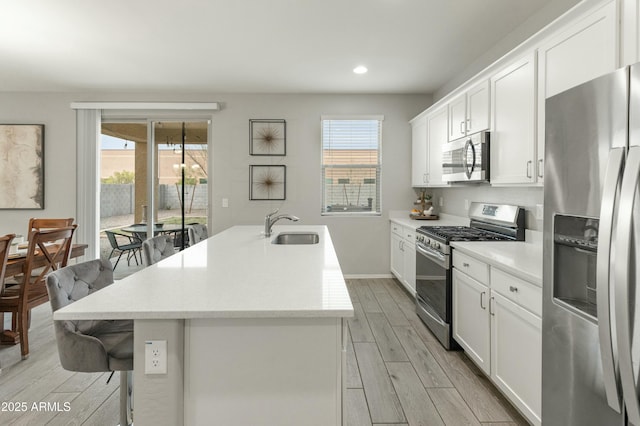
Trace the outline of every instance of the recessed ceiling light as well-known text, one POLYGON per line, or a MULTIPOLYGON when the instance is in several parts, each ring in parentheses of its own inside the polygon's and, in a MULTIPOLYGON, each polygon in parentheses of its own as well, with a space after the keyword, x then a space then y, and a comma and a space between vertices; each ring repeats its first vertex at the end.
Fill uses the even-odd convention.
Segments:
POLYGON ((353 72, 357 74, 364 74, 369 70, 364 66, 360 65, 353 69, 353 72))

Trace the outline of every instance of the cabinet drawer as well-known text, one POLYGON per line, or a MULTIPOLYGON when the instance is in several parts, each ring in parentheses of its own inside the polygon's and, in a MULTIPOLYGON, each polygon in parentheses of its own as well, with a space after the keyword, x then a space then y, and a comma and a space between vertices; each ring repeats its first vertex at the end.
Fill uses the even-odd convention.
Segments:
POLYGON ((403 226, 393 222, 391 222, 391 232, 402 237, 403 237, 404 229, 403 231, 403 226))
POLYGON ((535 314, 541 317, 542 303, 542 289, 526 281, 506 273, 492 266, 491 271, 491 285, 492 291, 496 291, 503 296, 535 314))
POLYGON ((415 243, 416 233, 415 229, 407 227, 403 227, 403 235, 402 235, 404 239, 412 243, 415 243))
POLYGON ((489 266, 485 263, 463 253, 455 249, 452 256, 453 267, 456 268, 480 282, 487 285, 489 284, 489 266))

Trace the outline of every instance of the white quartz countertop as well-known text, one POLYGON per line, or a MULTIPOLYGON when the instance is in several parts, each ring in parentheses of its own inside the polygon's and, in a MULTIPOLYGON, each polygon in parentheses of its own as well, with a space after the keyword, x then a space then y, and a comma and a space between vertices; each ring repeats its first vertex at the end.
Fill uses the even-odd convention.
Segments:
POLYGON ((541 237, 535 236, 531 236, 529 232, 524 242, 510 241, 466 242, 452 242, 451 245, 454 249, 453 256, 455 256, 455 251, 458 250, 498 268, 510 274, 520 278, 540 287, 542 287, 542 250, 541 237))
POLYGON ((422 226, 468 226, 470 222, 470 218, 444 214, 439 215, 439 219, 433 220, 420 220, 410 219, 408 211, 405 215, 395 213, 389 217, 390 221, 398 224, 416 229, 422 226))
POLYGON ((235 226, 123 279, 56 312, 53 317, 57 320, 100 319, 159 319, 226 318, 353 317, 353 308, 327 226, 275 225, 271 237, 265 238, 262 226, 235 226), (280 232, 315 232, 319 234, 320 243, 307 245, 272 245, 272 241, 280 232))

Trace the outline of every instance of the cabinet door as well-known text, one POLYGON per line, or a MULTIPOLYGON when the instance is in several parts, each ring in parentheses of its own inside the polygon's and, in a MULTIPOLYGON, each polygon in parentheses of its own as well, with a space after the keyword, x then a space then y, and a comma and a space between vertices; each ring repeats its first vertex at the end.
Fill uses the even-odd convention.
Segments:
POLYGON ((450 141, 466 136, 466 93, 463 94, 452 100, 448 105, 449 110, 448 135, 448 140, 450 141))
POLYGON ((490 82, 487 80, 471 88, 467 93, 467 134, 489 129, 490 125, 490 82))
POLYGON ((488 375, 490 374, 490 323, 488 307, 489 299, 489 288, 465 274, 454 268, 453 273, 453 332, 455 340, 462 346, 469 357, 488 375))
POLYGON ((428 162, 427 185, 431 187, 436 186, 447 186, 448 184, 442 181, 442 147, 448 142, 447 134, 448 112, 446 107, 443 107, 427 117, 428 124, 427 127, 428 134, 427 138, 428 148, 428 162))
POLYGON ((491 376, 494 382, 526 416, 533 424, 541 425, 541 371, 542 367, 541 358, 541 318, 531 313, 509 300, 492 291, 491 304, 491 376))
POLYGON ((492 128, 490 144, 490 180, 492 184, 507 184, 530 183, 535 180, 535 147, 536 79, 535 54, 533 53, 513 63, 491 78, 491 104, 492 128))
POLYGON ((404 253, 402 249, 403 242, 403 238, 395 233, 391 232, 390 241, 391 239, 390 256, 391 256, 390 263, 391 272, 396 278, 402 282, 404 273, 404 253))
POLYGON ((416 187, 425 186, 427 182, 427 117, 421 117, 412 123, 412 186, 416 187))
POLYGON ((544 175, 545 112, 545 100, 549 97, 597 77, 613 71, 617 68, 616 57, 617 48, 616 37, 616 2, 610 2, 547 40, 538 50, 538 124, 536 174, 538 182, 542 182, 544 175))
POLYGON ((414 242, 408 242, 404 239, 403 251, 404 249, 404 273, 402 282, 412 295, 415 295, 416 279, 416 251, 414 242))

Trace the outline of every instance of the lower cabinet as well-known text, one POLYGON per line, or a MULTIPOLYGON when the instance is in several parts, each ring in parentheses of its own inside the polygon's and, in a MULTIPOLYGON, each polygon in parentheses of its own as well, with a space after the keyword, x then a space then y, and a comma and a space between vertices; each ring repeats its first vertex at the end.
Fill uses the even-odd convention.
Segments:
POLYGON ((405 287, 412 295, 415 295, 416 267, 415 229, 391 222, 390 245, 390 269, 392 273, 405 287))
POLYGON ((527 282, 465 255, 465 263, 456 262, 454 251, 453 288, 453 333, 456 340, 463 348, 467 354, 517 408, 535 425, 541 425, 541 377, 542 372, 541 353, 541 293, 539 288, 527 282), (461 265, 465 265, 472 270, 483 266, 490 271, 485 284, 464 273, 461 265))

